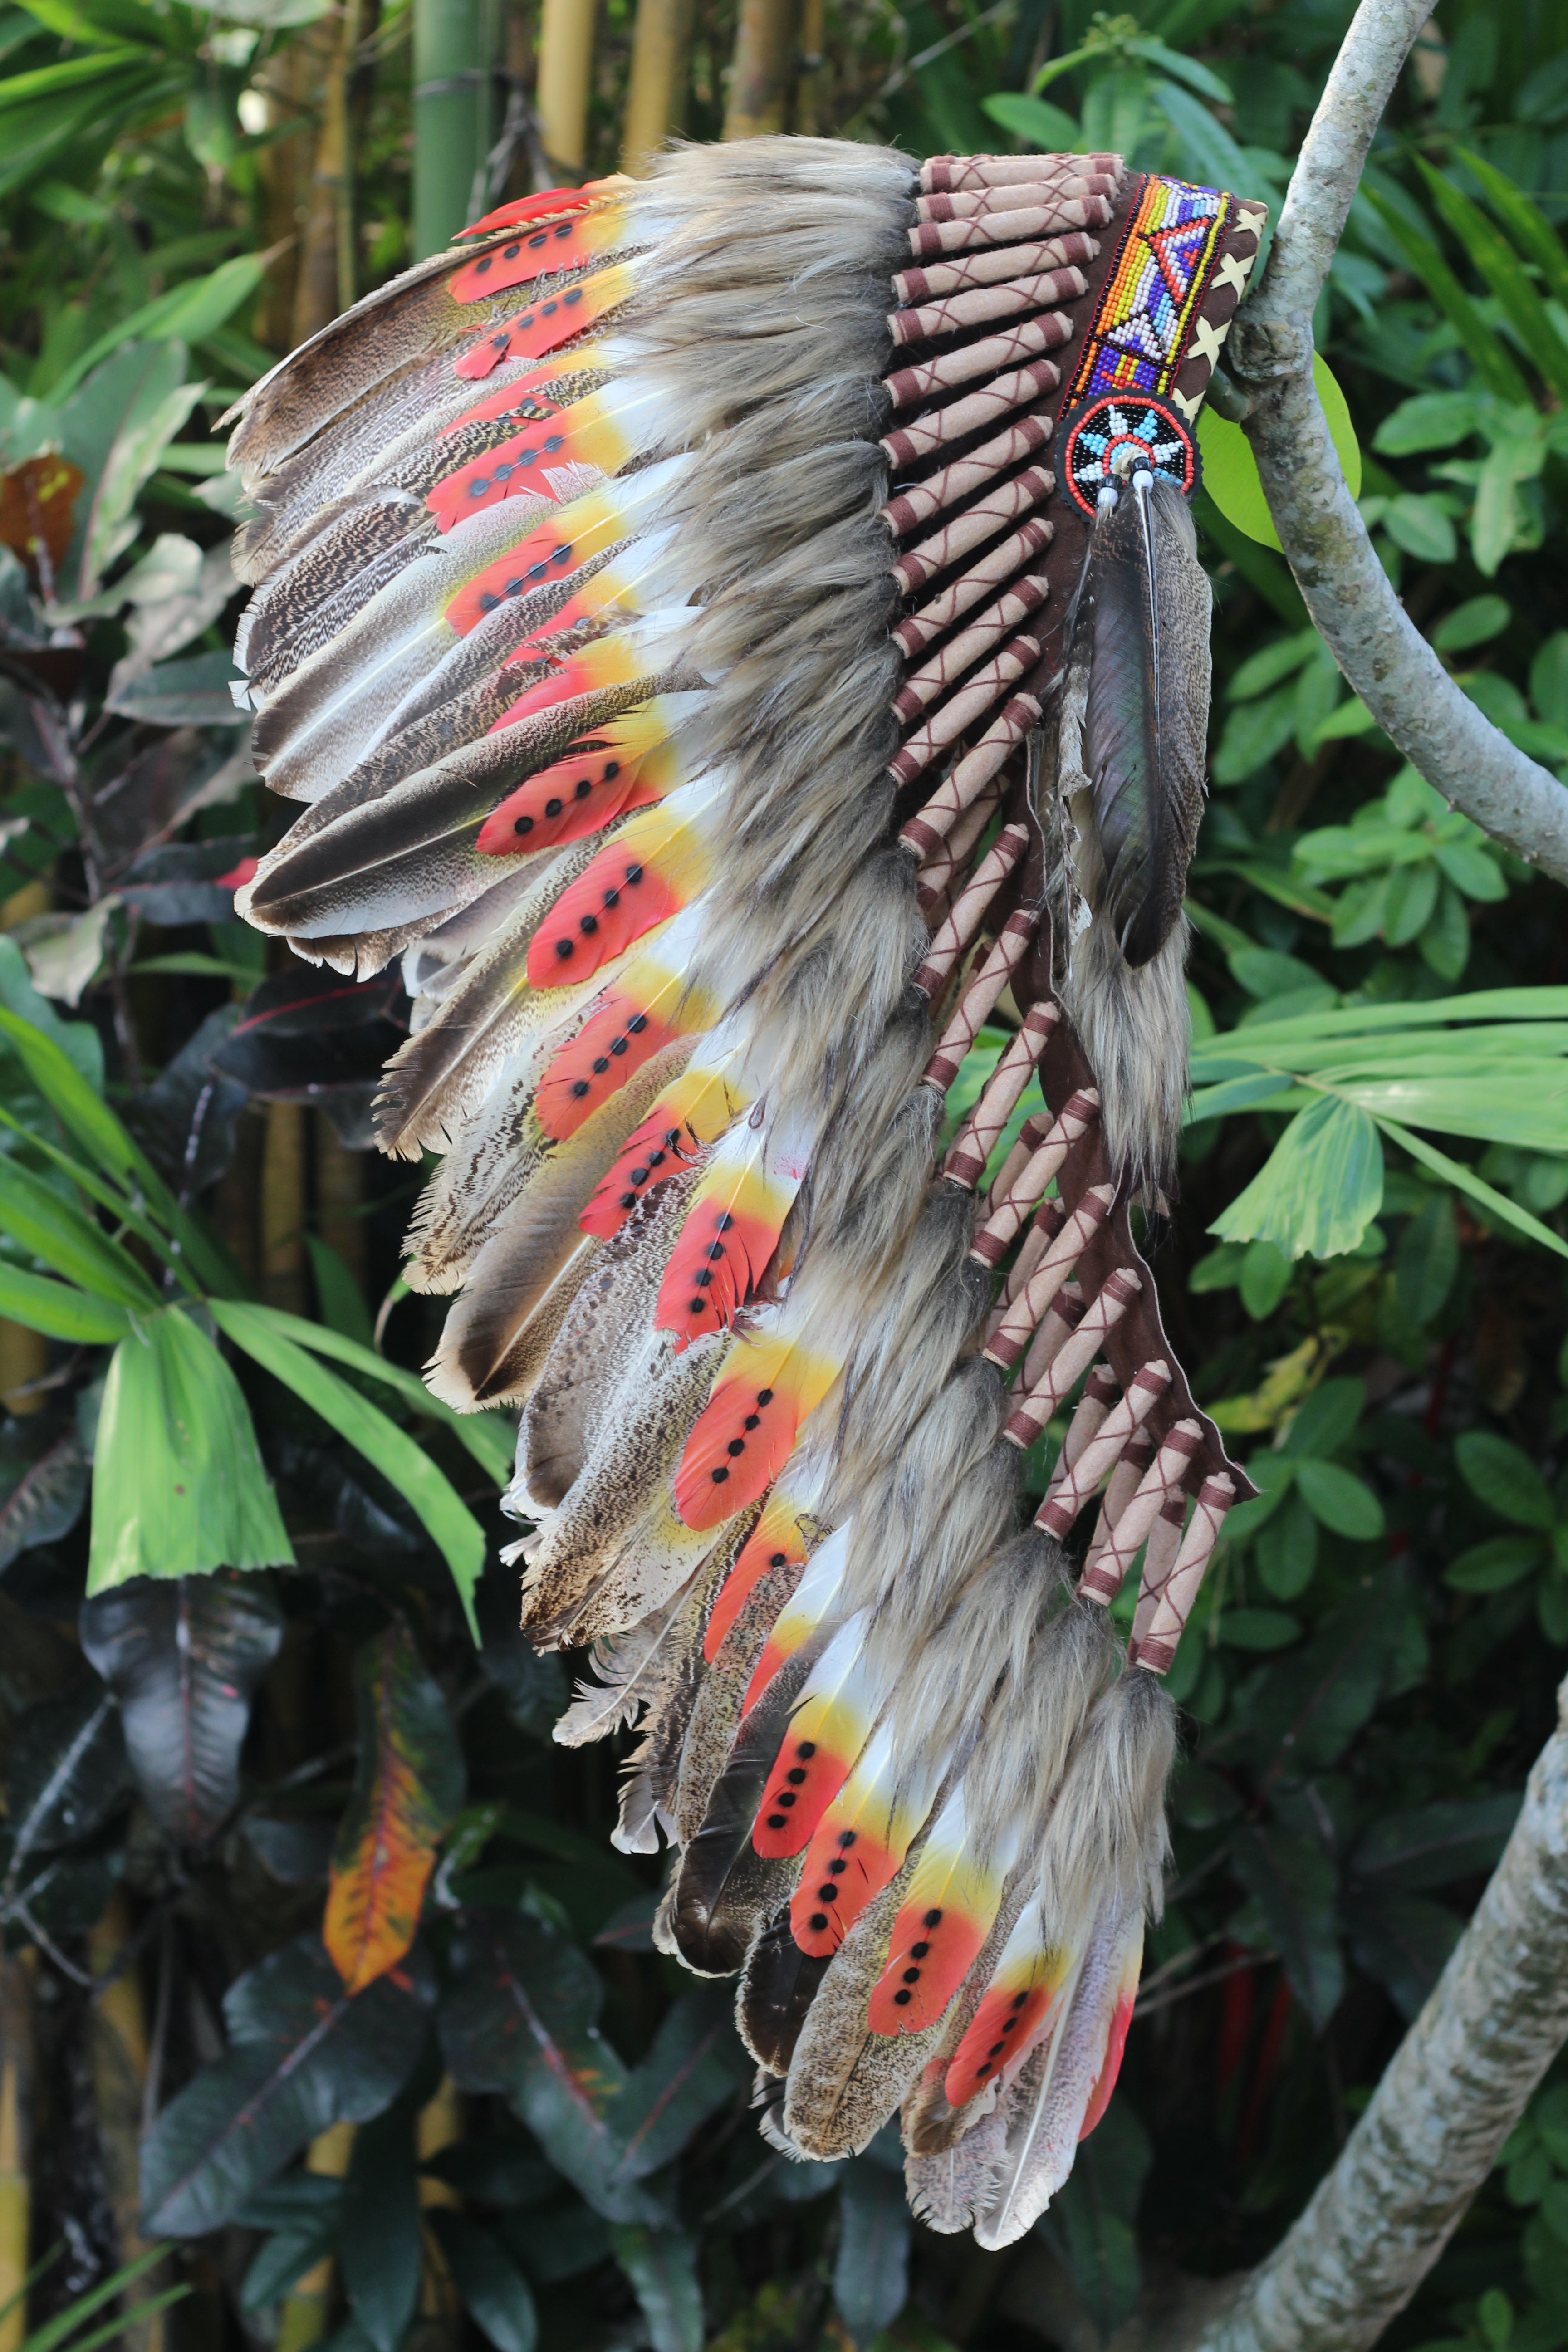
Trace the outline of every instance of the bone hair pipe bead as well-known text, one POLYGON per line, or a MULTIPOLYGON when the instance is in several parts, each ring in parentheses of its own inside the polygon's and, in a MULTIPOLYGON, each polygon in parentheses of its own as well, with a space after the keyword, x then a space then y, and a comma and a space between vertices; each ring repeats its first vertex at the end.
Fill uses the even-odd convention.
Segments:
POLYGON ((1149 1630, 1159 1600, 1179 1552, 1183 1538, 1189 1497, 1180 1487, 1167 1496, 1147 1540, 1140 1592, 1130 1639, 1129 1654, 1133 1655, 1149 1630))
POLYGON ((1005 764, 1010 754, 1039 722, 1042 706, 1032 694, 1016 695, 967 753, 960 760, 918 814, 907 823, 899 837, 924 861, 931 857, 949 829, 1005 764))
POLYGON ((1096 1230, 1109 1213, 1115 1197, 1114 1184, 1107 1183, 1087 1190, 1024 1286, 1010 1304, 996 1332, 988 1339, 984 1354, 1006 1371, 1016 1362, 1059 1287, 1096 1230))
MULTIPOLYGON (((1043 1391, 1031 1390, 1026 1379, 1021 1377, 1013 1392, 1017 1401, 1002 1434, 1025 1451, 1034 1443, 1050 1421, 1052 1409, 1043 1391)), ((1059 1290, 1039 1337, 1044 1339, 1047 1329, 1054 1332, 1053 1353, 1069 1340, 1085 1312, 1087 1304, 1076 1282, 1068 1281, 1059 1290)))
MULTIPOLYGON (((900 307, 910 309, 977 288, 1068 268, 1077 271, 1078 255, 1063 252, 1068 238, 1052 238, 1012 245, 982 247, 928 268, 913 268, 894 277, 891 284, 900 307)), ((1086 245, 1090 241, 1081 237, 1075 241, 1086 245)))
POLYGON ((958 503, 1026 457, 1037 454, 1050 440, 1050 426, 1046 421, 1027 416, 1016 420, 987 443, 948 466, 931 478, 898 494, 882 509, 882 519, 896 537, 904 537, 958 503))
POLYGON ((1116 1526, 1127 1504, 1132 1499, 1155 1457, 1156 1448, 1154 1437, 1146 1426, 1137 1430, 1113 1470, 1101 1497, 1100 1508, 1085 1562, 1091 1561, 1116 1526))
POLYGON ((976 659, 1046 602, 1049 587, 1043 578, 1027 575, 1016 580, 963 631, 947 642, 929 661, 907 678, 892 706, 895 716, 907 723, 914 719, 966 670, 976 659))
POLYGON ((997 334, 898 372, 885 380, 885 387, 896 409, 916 405, 941 392, 1038 360, 1071 339, 1072 322, 1064 313, 1053 312, 1018 322, 997 334))
POLYGON ((1054 534, 1052 524, 1030 518, 1015 533, 980 556, 972 567, 890 633, 908 660, 913 660, 984 596, 990 589, 1015 579, 1021 567, 1048 546, 1054 534))
POLYGON ((1133 1663, 1161 1675, 1168 1671, 1234 1497, 1234 1480, 1221 1472, 1205 1479, 1175 1561, 1157 1600, 1148 1631, 1134 1654, 1133 1663))
POLYGON ((998 1265, 1034 1207, 1058 1171, 1071 1148, 1098 1116, 1100 1100, 1097 1088, 1077 1090, 1025 1161, 1013 1170, 1005 1166, 993 1194, 993 1202, 971 1252, 993 1266, 998 1265))
POLYGON ((1044 648, 1042 639, 1022 632, 989 661, 977 669, 910 734, 888 765, 900 786, 910 782, 999 700, 1017 679, 1037 667, 1044 648))
POLYGON ((1025 1237, 1014 1264, 1005 1276, 999 1302, 993 1310, 987 1328, 987 1340, 1000 1325, 1006 1311, 1024 1288, 1067 1220, 1066 1204, 1057 1198, 1044 1201, 1025 1237))
POLYGON ((1173 1372, 1164 1360, 1153 1360, 1139 1369, 1120 1402, 1106 1417, 1100 1431, 1070 1466, 1064 1460, 1051 1488, 1036 1517, 1035 1524, 1060 1540, 1066 1538, 1087 1500, 1119 1457, 1131 1433, 1170 1386, 1173 1372))
POLYGON ((1009 916, 1002 932, 967 984, 921 1082, 944 1094, 954 1079, 980 1029, 999 999, 1035 933, 1037 918, 1020 909, 1009 916))
POLYGON ((1068 1429, 1056 1475, 1070 1475, 1089 1446, 1095 1443, 1110 1412, 1117 1406, 1121 1391, 1110 1367, 1101 1365, 1091 1372, 1068 1429))
MULTIPOLYGON (((923 263, 989 247, 1016 247, 1043 238, 1068 242, 1071 236, 1104 227, 1110 219, 1110 205, 1105 197, 1094 194, 1075 197, 1049 197, 1037 203, 1040 191, 1022 188, 1006 192, 1005 202, 991 205, 967 216, 935 218, 920 224, 908 233, 911 254, 923 263), (1030 200, 1014 210, 1019 197, 1030 200)), ((1098 247, 1097 238, 1083 233, 1082 243, 1098 247)))
POLYGON ((1084 177, 1105 178, 1110 182, 1110 194, 1119 186, 1126 168, 1120 156, 1098 152, 1052 160, 1040 156, 951 156, 929 159, 921 167, 921 189, 926 194, 989 188, 1040 181, 1055 192, 1062 186, 1073 187, 1084 177))
POLYGON ((903 593, 911 593, 973 548, 994 536, 1002 527, 1047 499, 1056 486, 1050 470, 1033 467, 998 485, 975 504, 952 518, 891 567, 894 577, 903 593))
POLYGON ((1140 1549, 1150 1537, 1167 1499, 1180 1486, 1203 1447, 1203 1431, 1200 1423, 1190 1419, 1174 1423, 1136 1488, 1110 1521, 1103 1541, 1089 1549, 1079 1587, 1108 1601, 1114 1599, 1140 1549))
POLYGON ((1138 1276, 1119 1267, 1111 1272, 1084 1315, 1082 1321, 1044 1371, 1037 1386, 1047 1420, 1059 1408, 1077 1381, 1101 1349, 1108 1335, 1125 1314, 1142 1288, 1138 1276))
POLYGON ((932 940, 926 958, 912 984, 929 999, 943 985, 977 930, 988 904, 1018 861, 1027 843, 1027 833, 1021 824, 1006 826, 987 853, 932 940))
POLYGON ((1025 276, 954 294, 943 299, 888 313, 887 323, 895 346, 902 347, 929 342, 1005 318, 1044 310, 1060 302, 1079 299, 1087 289, 1083 276, 1076 268, 1025 276))
POLYGON ((1048 999, 1031 1003, 945 1160, 942 1171, 945 1179, 971 1190, 979 1183, 987 1163, 1060 1017, 1058 1005, 1048 999))
POLYGON ((891 466, 899 469, 922 461, 943 447, 1000 420, 1013 409, 1047 395, 1059 380, 1059 373, 1049 361, 1037 361, 1002 376, 913 423, 894 429, 879 445, 891 466))
MULTIPOLYGON (((917 875, 916 905, 929 929, 943 919, 937 909, 943 906, 953 884, 1001 803, 1004 787, 999 778, 986 784, 947 835, 934 835, 934 849, 917 875)), ((901 835, 903 846, 913 849, 914 844, 901 835)))
POLYGON ((1028 1397, 1040 1388, 1045 1376, 1066 1341, 1077 1328, 1087 1309, 1087 1299, 1076 1278, 1069 1278, 1059 1289, 1031 1342, 1016 1383, 1016 1393, 1028 1397))
MULTIPOLYGON (((1053 210, 1064 198, 1064 192, 1037 179, 1030 183, 925 196, 916 200, 917 226, 908 231, 910 251, 917 256, 926 249, 919 241, 929 226, 973 221, 981 217, 1053 210)), ((1050 239, 1055 261, 1085 266, 1098 257, 1099 239, 1081 230, 1072 229, 1050 239)), ((1091 173, 1081 193, 1089 194, 1114 194, 1091 173)))
MULTIPOLYGON (((987 1226, 1001 1206, 1010 1200, 1016 1182, 1051 1130, 1051 1122, 1048 1112, 1033 1114, 1026 1118, 982 1205, 987 1226)), ((979 1255, 977 1235, 977 1243, 969 1255, 979 1255)), ((994 1265, 999 1259, 988 1256, 986 1262, 994 1265)))

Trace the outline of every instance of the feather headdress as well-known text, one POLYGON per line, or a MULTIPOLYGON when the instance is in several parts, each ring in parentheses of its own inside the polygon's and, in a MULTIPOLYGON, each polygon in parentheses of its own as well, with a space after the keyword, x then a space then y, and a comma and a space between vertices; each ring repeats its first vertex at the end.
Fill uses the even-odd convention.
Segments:
POLYGON ((824 141, 768 139, 668 156, 641 184, 610 181, 510 205, 296 352, 241 402, 230 455, 251 505, 236 559, 255 592, 240 632, 259 767, 301 811, 246 890, 243 912, 310 959, 365 976, 401 956, 416 1016, 377 1104, 385 1150, 444 1154, 411 1234, 410 1284, 455 1297, 430 1381, 458 1408, 521 1407, 512 1508, 524 1522, 523 1624, 542 1646, 593 1644, 595 1673, 557 1729, 574 1742, 636 1724, 616 1842, 675 1851, 658 1937, 699 1971, 740 1974, 738 2024, 773 2090, 763 2128, 797 2155, 847 2156, 902 2109, 916 2209, 998 2246, 1030 2227, 1110 2097, 1162 1870, 1172 1715, 1160 1683, 1241 1477, 1184 1384, 1129 1217, 1171 1182, 1184 1089, 1184 884, 1203 803, 1210 602, 1185 503, 1197 478, 1193 421, 1258 248, 1262 208, 1092 155, 936 161, 824 141), (993 1017, 1012 1035, 943 1154, 945 1098, 993 1017), (1033 1525, 1018 1527, 1027 1456, 1054 1422, 1066 1427, 1033 1525), (1115 1637, 1107 1606, 1139 1570, 1131 1643, 1115 1637))

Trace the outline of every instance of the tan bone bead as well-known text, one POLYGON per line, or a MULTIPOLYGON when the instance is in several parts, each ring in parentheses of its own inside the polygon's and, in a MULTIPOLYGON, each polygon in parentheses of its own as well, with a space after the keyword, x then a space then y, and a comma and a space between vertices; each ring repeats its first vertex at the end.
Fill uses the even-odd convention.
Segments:
POLYGON ((1221 1472, 1205 1479, 1175 1561, 1156 1602, 1149 1627, 1134 1655, 1134 1663, 1163 1675, 1173 1661, 1179 1641, 1235 1495, 1234 1480, 1221 1472))
POLYGON ((979 1182, 986 1164, 1032 1075, 1060 1017, 1058 1005, 1046 998, 1029 1005, 1021 1025, 1001 1056, 978 1101, 946 1157, 942 1171, 945 1180, 973 1189, 979 1182))
POLYGON ((925 861, 932 856, 948 831, 997 773, 1016 748, 1041 720, 1041 704, 1033 695, 1025 692, 1012 698, 969 751, 959 761, 941 787, 902 830, 900 839, 925 861))
MULTIPOLYGON (((1047 1425, 1052 1414, 1043 1391, 1032 1389, 1022 1375, 1013 1394, 1018 1399, 1003 1431, 1003 1436, 1024 1451, 1033 1444, 1047 1425)), ((1086 1302, 1077 1284, 1070 1281, 1060 1289, 1042 1328, 1041 1338, 1047 1328, 1053 1332, 1055 1352, 1071 1345, 1086 1311, 1086 1302)), ((1084 1443, 1094 1432, 1085 1429, 1084 1443)))
POLYGON ((1045 310, 1061 302, 1078 300, 1086 290, 1086 281, 1076 267, 1025 276, 995 285, 976 288, 929 304, 891 311, 887 323, 896 346, 903 347, 928 342, 1025 312, 1045 310))
POLYGON ((1027 576, 1016 582, 967 628, 948 642, 931 659, 908 679, 892 704, 895 715, 907 722, 917 717, 986 651, 1046 602, 1049 588, 1045 579, 1027 576))
POLYGON ((1110 1274, 1077 1328, 1046 1367, 1031 1394, 1031 1402, 1037 1401, 1044 1421, 1048 1421, 1058 1409, 1142 1290, 1140 1279, 1127 1268, 1116 1268, 1110 1274))
POLYGON ((1037 928, 1035 916, 1017 909, 1008 919, 1002 931, 967 983, 921 1082, 944 1094, 952 1084, 981 1028, 1009 982, 1037 928))
MULTIPOLYGON (((1009 372, 910 425, 893 429, 879 445, 893 467, 901 469, 933 456, 940 449, 991 425, 1018 407, 1046 396, 1059 381, 1059 372, 1049 361, 1037 361, 1026 367, 1009 372)), ((1048 434, 1051 420, 1042 419, 1048 434)))
POLYGON ((1023 1240, 1016 1257, 1005 1280, 1000 1297, 988 1321, 986 1338, 998 1328, 1006 1311, 1026 1286, 1067 1221, 1067 1206, 1058 1197, 1044 1200, 1023 1240))
POLYGON ((1073 322, 1062 312, 1051 312, 1023 320, 997 334, 898 372, 885 379, 884 386, 896 408, 915 406, 940 394, 981 378, 990 378, 1039 359, 1070 340, 1073 322))
POLYGON ((1041 1390, 1046 1377, 1069 1336, 1076 1330, 1087 1311, 1088 1302, 1076 1277, 1063 1284, 1029 1346, 1018 1376, 1017 1393, 1031 1395, 1041 1390))
MULTIPOLYGON (((957 253, 1048 240, 1068 245, 1076 232, 1083 245, 1098 247, 1099 239, 1087 232, 1108 226, 1112 205, 1105 196, 1091 193, 1078 198, 1054 199, 1002 211, 987 206, 965 217, 933 217, 908 232, 911 252, 923 262, 947 258, 957 253)), ((1031 198, 1038 192, 1020 189, 1019 196, 1031 198)))
MULTIPOLYGON (((1102 175, 1081 176, 1075 190, 1064 190, 1037 182, 1016 183, 1006 186, 926 195, 916 200, 916 220, 921 226, 1007 214, 1016 211, 1048 209, 1058 205, 1065 195, 1113 194, 1102 175)), ((1068 248, 1058 257, 1063 261, 1080 264, 1094 258, 1099 241, 1076 229, 1050 241, 1068 248)))
POLYGON ((913 268, 895 275, 891 286, 900 307, 917 306, 983 287, 1056 269, 1068 269, 1077 276, 1079 253, 1063 250, 1070 244, 1080 247, 1092 242, 1085 236, 1049 238, 1011 247, 988 247, 930 268, 913 268))
POLYGON ((1021 824, 1006 826, 986 854, 931 942, 926 959, 911 984, 929 999, 943 985, 977 930, 990 901, 1016 864, 1027 844, 1027 831, 1021 824))
MULTIPOLYGON (((954 882, 967 866, 968 859, 1001 804, 1005 788, 1001 778, 994 778, 982 791, 948 835, 935 836, 933 852, 917 874, 916 906, 929 929, 935 929, 942 919, 954 882)), ((904 846, 914 849, 917 845, 900 835, 904 846)))
POLYGON ((1166 1502, 1179 1488, 1204 1446, 1202 1423, 1190 1419, 1179 1422, 1170 1430, 1134 1492, 1109 1522, 1104 1538, 1090 1546, 1079 1586, 1109 1602, 1116 1596, 1140 1549, 1150 1537, 1166 1502))
POLYGON ((1023 631, 988 662, 979 667, 910 735, 889 763, 889 772, 901 786, 910 782, 992 708, 1019 678, 1039 667, 1044 639, 1023 631))
MULTIPOLYGON (((1051 1129, 1052 1123, 1048 1112, 1031 1114, 1023 1124, 992 1186, 982 1200, 983 1233, 988 1229, 999 1210, 1011 1201, 1022 1176, 1051 1129)), ((978 1246, 980 1235, 971 1250, 971 1256, 979 1256, 994 1266, 1003 1253, 982 1252, 978 1246)))
POLYGON ((1130 1639, 1130 1650, 1134 1654, 1149 1630, 1158 1601, 1179 1553, 1184 1528, 1188 1500, 1186 1493, 1179 1488, 1166 1498, 1147 1541, 1140 1593, 1130 1639))
POLYGON ((1037 181, 1053 188, 1074 184, 1083 175, 1106 176, 1117 186, 1127 168, 1121 155, 1097 152, 1091 153, 1051 156, 952 155, 930 158, 921 167, 921 188, 924 194, 991 187, 1037 181))
POLYGON ((984 1354, 1008 1371, 1020 1357, 1058 1289, 1096 1230, 1109 1214, 1114 1200, 1114 1186, 1108 1183, 1089 1188, 1074 1208, 1025 1285, 1010 1302, 997 1328, 987 1340, 984 1354))
POLYGON ((1044 502, 1054 489, 1054 476, 1046 468, 1029 467, 994 488, 973 506, 949 520, 891 567, 901 593, 911 593, 973 548, 993 538, 1003 526, 1044 502))
POLYGON ((989 589, 1014 579, 1025 564, 1048 546, 1054 534, 1051 524, 1031 518, 999 545, 986 551, 963 574, 892 631, 892 637, 909 660, 916 657, 983 598, 989 589))
POLYGON ((997 1185, 984 1223, 970 1252, 992 1266, 998 1265, 1043 1193, 1058 1173, 1069 1150, 1098 1116, 1100 1102, 1098 1090, 1091 1087, 1076 1091, 1025 1160, 1015 1169, 1009 1181, 1006 1167, 997 1185))
MULTIPOLYGON (((1097 1438, 1121 1391, 1108 1367, 1098 1366, 1090 1375, 1067 1433, 1058 1467, 1058 1476, 1069 1472, 1097 1438)), ((1012 1441, 1025 1447, 1034 1440, 1026 1432, 1034 1429, 1033 1418, 1021 1407, 1017 1415, 1019 1433, 1012 1441)), ((1004 1435, 1011 1433, 1012 1423, 1004 1435)))
POLYGON ((931 520, 935 515, 953 507, 1015 465, 1044 449, 1051 436, 1048 422, 1027 416, 1013 423, 1004 433, 928 479, 897 494, 882 509, 882 518, 895 537, 904 537, 931 520))
POLYGON ((1086 1558, 1087 1566, 1117 1526, 1122 1513, 1138 1490, 1156 1454, 1154 1436, 1144 1427, 1136 1432, 1115 1467, 1101 1496, 1100 1507, 1086 1558))
POLYGON ((1171 1385, 1171 1366, 1158 1358, 1140 1368, 1120 1402, 1107 1416, 1098 1433, 1069 1465, 1065 1457, 1034 1524, 1060 1540, 1068 1535, 1086 1502, 1121 1454, 1131 1434, 1171 1385))

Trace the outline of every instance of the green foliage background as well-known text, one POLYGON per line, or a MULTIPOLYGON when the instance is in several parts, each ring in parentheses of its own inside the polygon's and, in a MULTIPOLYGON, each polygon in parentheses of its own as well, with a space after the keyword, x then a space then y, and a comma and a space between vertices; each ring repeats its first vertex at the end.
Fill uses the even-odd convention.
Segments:
MULTIPOLYGON (((550 1745, 568 1676, 520 1642, 497 1503, 510 1442, 498 1417, 457 1425, 416 1380, 436 1324, 394 1289, 407 1171, 367 1171, 364 1288, 310 1215, 314 1317, 288 1313, 247 1255, 261 1101, 324 1103, 350 1133, 401 1013, 390 984, 334 1010, 231 919, 232 874, 274 831, 229 699, 228 491, 207 427, 279 346, 279 155, 316 131, 304 46, 322 34, 321 0, 37 0, 0 17, 0 896, 47 875, 54 904, 0 940, 0 1312, 49 1337, 44 1384, 0 1431, 0 1904, 7 1948, 39 1950, 37 2244, 68 2243, 35 2309, 106 2278, 121 2253, 81 2046, 111 1898, 154 2026, 141 2164, 144 2230, 176 2241, 188 2295, 164 2323, 179 2345, 495 2346, 1017 2347, 1107 2344, 1161 2266, 1216 2273, 1257 2260, 1300 2208, 1433 1983, 1508 1833, 1568 1650, 1568 967, 1561 898, 1404 767, 1332 667, 1213 425, 1198 513, 1217 598, 1213 794, 1192 882, 1194 1093, 1179 1212, 1157 1257, 1167 1327, 1261 1492, 1235 1517, 1171 1676, 1189 1734, 1174 1792, 1175 1867, 1117 2099, 1035 2237, 1001 2259, 910 2229, 890 2135, 846 2168, 784 2164, 756 2135, 725 1996, 651 1955, 654 1868, 612 1852, 614 1756, 550 1745), (324 1879, 351 1870, 378 1792, 407 1773, 426 1791, 398 1831, 417 1937, 352 1998, 321 1942, 324 1879), (27 569, 25 491, 64 460, 81 477, 55 558, 27 569), (357 2126, 346 2175, 302 2160, 336 2124, 357 2126), (353 1701, 377 1658, 396 1659, 379 1716, 353 1701)), ((1568 785, 1568 5, 1443 0, 1377 144, 1315 325, 1361 442, 1363 513, 1411 614, 1481 709, 1568 785)), ((929 152, 1013 144, 1121 148, 1136 163, 1278 199, 1350 8, 1335 0, 1153 0, 1111 21, 1078 0, 884 6, 832 5, 810 101, 817 126, 929 152)), ((1556 2070, 1391 2345, 1568 2345, 1568 2070, 1556 2070)), ((410 152, 408 6, 367 14, 351 84, 361 285, 405 257, 410 152)), ((591 121, 597 169, 614 166, 633 9, 608 0, 591 121)), ((697 7, 687 130, 715 135, 734 8, 697 7)))

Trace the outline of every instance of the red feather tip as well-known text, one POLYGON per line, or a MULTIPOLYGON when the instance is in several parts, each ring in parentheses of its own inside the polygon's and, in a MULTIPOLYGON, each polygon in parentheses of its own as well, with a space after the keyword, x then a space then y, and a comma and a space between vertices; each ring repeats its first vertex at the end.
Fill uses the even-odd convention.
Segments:
MULTIPOLYGON (((684 905, 687 895, 651 861, 647 862, 613 841, 559 898, 531 941, 527 962, 528 982, 536 988, 559 986, 595 971, 684 905)), ((637 774, 633 766, 625 791, 630 795, 637 774)))

